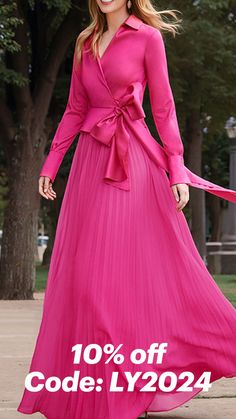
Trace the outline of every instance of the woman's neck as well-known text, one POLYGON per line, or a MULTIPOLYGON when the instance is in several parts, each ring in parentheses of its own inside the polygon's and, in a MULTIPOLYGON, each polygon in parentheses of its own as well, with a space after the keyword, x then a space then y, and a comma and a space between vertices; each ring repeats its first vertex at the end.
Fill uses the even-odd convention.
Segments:
POLYGON ((116 31, 119 27, 129 16, 126 9, 123 10, 125 11, 121 10, 109 13, 106 13, 107 29, 109 33, 115 33, 116 31))

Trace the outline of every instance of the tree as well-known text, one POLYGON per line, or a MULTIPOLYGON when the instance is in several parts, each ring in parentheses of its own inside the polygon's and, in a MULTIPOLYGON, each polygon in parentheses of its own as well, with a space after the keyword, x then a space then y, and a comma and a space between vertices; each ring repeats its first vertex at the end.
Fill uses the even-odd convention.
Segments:
POLYGON ((2 70, 5 74, 2 84, 0 103, 0 136, 6 157, 8 184, 8 203, 4 216, 3 233, 1 255, 1 266, 0 299, 32 299, 35 280, 34 250, 37 234, 40 197, 38 190, 38 174, 42 165, 47 138, 45 124, 58 72, 69 46, 75 39, 82 28, 83 9, 78 7, 82 2, 77 1, 77 5, 67 0, 53 0, 35 1, 18 0, 14 5, 14 11, 5 9, 6 13, 3 24, 4 37, 7 31, 7 19, 10 26, 9 32, 14 29, 14 41, 12 34, 7 35, 12 49, 15 42, 15 52, 9 48, 5 48, 2 70), (8 20, 11 13, 13 21, 8 20))
MULTIPOLYGON (((220 184, 225 187, 229 187, 229 140, 225 131, 211 134, 207 132, 203 134, 204 141, 203 142, 203 156, 205 177, 208 179, 214 179, 216 183, 220 184), (208 138, 205 140, 205 135, 208 138)), ((220 199, 215 195, 209 194, 207 202, 207 208, 211 222, 210 233, 209 240, 215 242, 220 241, 222 234, 223 212, 222 210, 228 206, 228 202, 220 199)))
MULTIPOLYGON (((173 83, 179 118, 182 130, 185 147, 185 161, 189 169, 200 175, 206 175, 202 158, 203 136, 203 129, 207 127, 209 135, 204 135, 204 141, 208 141, 208 137, 215 135, 215 139, 224 129, 225 122, 231 114, 236 113, 236 104, 235 99, 236 91, 235 76, 236 42, 235 32, 236 28, 236 1, 222 0, 198 0, 187 2, 180 0, 167 1, 158 1, 158 8, 173 8, 181 11, 183 20, 181 33, 173 40, 170 36, 166 39, 168 46, 171 79, 173 83)), ((196 244, 201 254, 205 257, 205 245, 204 204, 205 192, 191 187, 190 194, 190 201, 192 217, 192 233, 196 244)))

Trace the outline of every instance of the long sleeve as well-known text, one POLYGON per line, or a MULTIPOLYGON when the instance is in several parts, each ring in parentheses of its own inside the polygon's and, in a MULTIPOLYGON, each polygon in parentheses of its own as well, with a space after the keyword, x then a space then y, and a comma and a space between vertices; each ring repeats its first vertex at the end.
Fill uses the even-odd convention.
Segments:
POLYGON ((156 29, 148 40, 145 52, 145 66, 151 107, 154 121, 165 151, 168 157, 169 175, 170 185, 188 182, 189 179, 184 167, 184 161, 183 157, 184 149, 180 134, 176 113, 175 104, 172 91, 169 80, 167 59, 166 56, 165 47, 162 35, 160 31, 156 29))
POLYGON ((77 135, 86 115, 88 104, 88 100, 86 92, 80 78, 80 64, 76 64, 75 52, 74 54, 72 71, 68 99, 66 107, 51 144, 50 150, 41 169, 39 176, 49 176, 52 182, 53 182, 64 157, 67 151, 77 135))

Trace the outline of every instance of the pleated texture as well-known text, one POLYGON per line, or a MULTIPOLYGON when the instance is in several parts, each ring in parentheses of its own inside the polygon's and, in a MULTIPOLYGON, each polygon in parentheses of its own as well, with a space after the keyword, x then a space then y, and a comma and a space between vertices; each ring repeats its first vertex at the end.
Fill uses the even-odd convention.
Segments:
POLYGON ((196 248, 183 212, 177 212, 175 200, 165 171, 153 163, 141 145, 130 131, 129 162, 131 187, 129 191, 121 190, 105 183, 103 178, 109 154, 109 148, 92 138, 89 133, 81 133, 72 163, 59 217, 45 295, 42 320, 29 371, 40 371, 47 377, 55 375, 62 379, 79 369, 81 377, 89 375, 96 379, 103 378, 102 391, 82 392, 65 392, 61 390, 51 394, 45 389, 35 394, 25 389, 18 411, 30 413, 40 411, 49 419, 135 419, 146 410, 156 412, 174 409, 199 393, 200 389, 194 387, 192 391, 176 392, 184 380, 178 379, 175 391, 143 392, 139 390, 150 380, 138 379, 134 392, 126 392, 127 382, 124 372, 151 371, 159 374, 169 370, 178 376, 182 372, 191 370, 197 380, 205 370, 211 372, 211 381, 236 375, 236 311, 214 282, 196 248), (89 365, 83 361, 78 365, 73 365, 72 346, 80 344, 86 345, 97 342, 102 348, 106 344, 123 345, 120 351, 125 357, 123 365, 105 364, 108 355, 103 355, 99 364, 89 365), (137 348, 148 349, 153 342, 168 342, 168 347, 162 364, 146 364, 134 365, 129 360, 130 351, 137 348), (118 384, 125 387, 123 392, 109 392, 112 371, 119 372, 118 384))

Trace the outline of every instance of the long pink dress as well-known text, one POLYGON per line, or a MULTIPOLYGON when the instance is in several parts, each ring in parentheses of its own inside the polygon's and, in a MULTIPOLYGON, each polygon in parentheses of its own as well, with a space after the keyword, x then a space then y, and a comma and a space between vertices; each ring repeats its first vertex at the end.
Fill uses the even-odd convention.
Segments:
POLYGON ((31 380, 33 386, 43 385, 39 391, 25 390, 17 410, 23 413, 41 412, 49 419, 135 419, 145 411, 156 412, 171 410, 191 399, 202 390, 196 383, 205 371, 210 373, 210 383, 222 377, 236 377, 236 311, 214 282, 196 248, 183 212, 177 212, 176 203, 170 185, 177 183, 186 183, 193 187, 200 188, 236 203, 236 192, 205 180, 185 167, 183 157, 183 146, 180 136, 173 97, 169 82, 164 43, 160 32, 132 14, 119 27, 102 57, 94 58, 89 50, 89 38, 84 46, 81 64, 77 65, 74 59, 70 91, 67 106, 40 174, 54 179, 65 154, 76 135, 80 134, 70 171, 58 221, 45 294, 42 319, 29 371, 44 374, 31 380), (54 392, 45 387, 45 381, 53 375, 62 379, 72 375, 80 370, 79 380, 87 376, 93 377, 96 386, 88 391, 78 385, 74 391, 65 391, 59 386, 54 392), (149 86, 152 110, 158 132, 163 143, 163 147, 152 137, 145 123, 142 103, 146 82, 149 86), (136 364, 132 362, 135 348, 145 351, 153 344, 168 343, 167 350, 160 363, 155 357, 150 364, 145 360, 136 364), (118 351, 125 359, 107 361, 112 349, 107 344, 117 347, 122 344, 118 351), (75 363, 74 346, 81 344, 83 348, 80 363, 75 363), (128 392, 129 379, 127 372, 133 375, 140 373, 128 392), (103 351, 92 349, 89 356, 87 345, 98 344, 103 351), (117 380, 121 391, 115 391, 109 386, 117 380), (187 371, 190 375, 189 384, 181 374, 187 371), (149 383, 149 388, 142 392, 143 386, 149 383), (150 383, 150 372, 155 380, 150 383))

